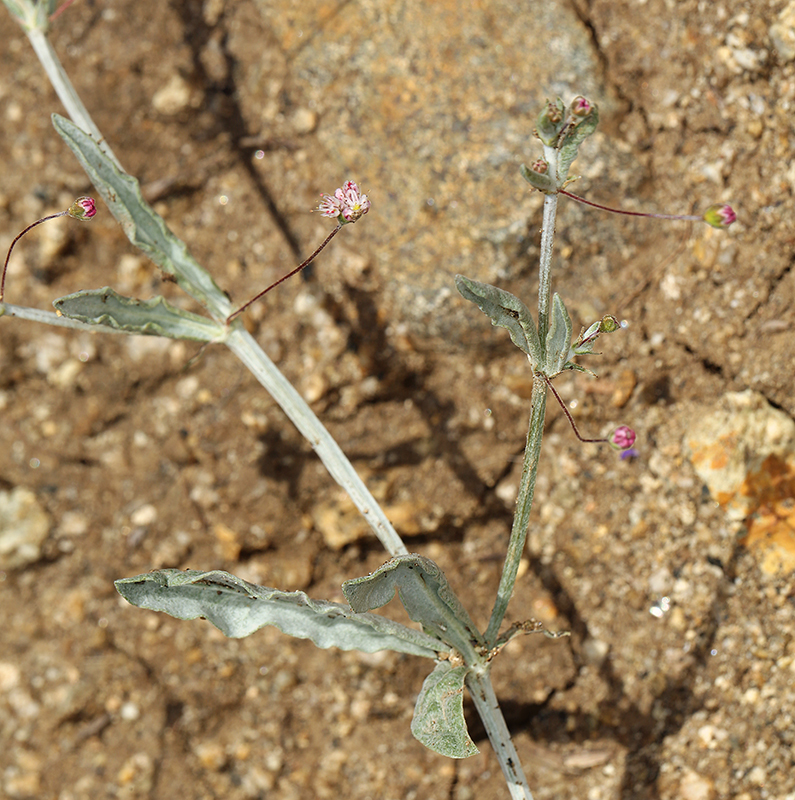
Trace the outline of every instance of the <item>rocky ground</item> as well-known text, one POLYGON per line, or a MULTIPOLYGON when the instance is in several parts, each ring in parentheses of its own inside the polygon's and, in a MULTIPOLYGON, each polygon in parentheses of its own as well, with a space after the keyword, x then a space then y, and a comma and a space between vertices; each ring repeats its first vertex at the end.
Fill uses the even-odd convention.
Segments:
MULTIPOLYGON (((546 96, 585 94, 600 105, 603 120, 574 165, 580 195, 632 209, 684 213, 731 201, 740 219, 730 230, 620 218, 562 201, 553 281, 580 327, 609 312, 628 322, 589 363, 600 376, 565 375, 555 383, 585 434, 599 435, 624 422, 638 430, 636 459, 577 442, 559 410, 550 409, 526 558, 509 615, 573 631, 569 639, 526 637, 512 641, 494 666, 495 684, 536 798, 590 800, 795 798, 795 396, 793 392, 793 104, 795 97, 795 2, 639 0, 440 2, 88 2, 70 7, 54 24, 53 42, 96 122, 154 206, 237 302, 297 265, 329 232, 328 221, 311 211, 321 193, 356 178, 373 198, 369 216, 341 232, 307 275, 284 284, 248 314, 250 329, 335 435, 413 550, 438 561, 479 625, 488 621, 510 524, 529 410, 529 367, 505 334, 454 293, 455 272, 502 285, 533 307, 542 198, 521 180, 517 167, 539 155, 530 130, 546 96)), ((379 567, 386 556, 283 413, 228 351, 160 339, 91 336, 4 318, 0 323, 0 741, 0 793, 10 798, 154 798, 178 792, 189 798, 504 799, 508 794, 476 714, 466 707, 480 755, 456 762, 426 751, 409 733, 413 704, 429 665, 416 659, 319 650, 269 629, 245 640, 227 640, 206 622, 182 622, 126 605, 111 582, 157 567, 223 568, 251 581, 341 602, 340 583, 379 567)), ((0 242, 4 249, 25 225, 91 191, 86 177, 50 125, 49 113, 62 111, 20 28, 2 14, 0 242)), ((65 293, 108 285, 127 295, 186 300, 125 238, 103 205, 89 226, 65 219, 45 224, 22 240, 9 267, 7 302, 45 308, 65 293)))

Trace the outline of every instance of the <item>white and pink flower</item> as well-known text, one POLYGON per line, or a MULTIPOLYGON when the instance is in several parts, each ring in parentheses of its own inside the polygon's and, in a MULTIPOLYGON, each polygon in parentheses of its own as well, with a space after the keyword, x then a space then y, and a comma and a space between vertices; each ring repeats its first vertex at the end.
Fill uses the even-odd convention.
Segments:
POLYGON ((340 188, 336 189, 333 195, 324 194, 318 207, 323 216, 338 219, 340 224, 352 223, 356 221, 369 211, 371 203, 366 194, 362 194, 357 184, 352 181, 348 181, 340 188))

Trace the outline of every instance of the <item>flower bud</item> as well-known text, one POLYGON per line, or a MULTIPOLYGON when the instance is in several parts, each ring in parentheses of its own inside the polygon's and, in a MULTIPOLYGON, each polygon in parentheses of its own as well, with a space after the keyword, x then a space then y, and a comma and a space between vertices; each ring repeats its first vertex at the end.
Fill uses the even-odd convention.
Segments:
POLYGON ((736 221, 736 214, 730 205, 726 204, 714 204, 707 209, 703 216, 703 220, 713 227, 721 229, 728 227, 736 221))
POLYGON ((591 112, 593 108, 591 102, 582 96, 576 96, 571 104, 570 108, 572 115, 576 117, 581 118, 588 116, 591 112))
POLYGON ((617 450, 627 450, 632 447, 636 439, 636 435, 634 430, 625 425, 622 425, 615 429, 608 437, 608 442, 610 446, 617 450))
POLYGON ((561 131, 565 125, 564 118, 564 103, 559 97, 554 103, 547 101, 546 106, 537 119, 536 128, 535 132, 539 139, 545 144, 549 146, 554 146, 561 131))
POLYGON ((528 168, 525 164, 520 165, 520 172, 523 178, 536 189, 546 194, 553 194, 557 192, 558 187, 551 175, 547 174, 548 164, 540 159, 533 163, 532 168, 528 168), (543 164, 547 168, 543 171, 537 168, 543 164))
POLYGON ((617 318, 612 315, 605 315, 599 323, 599 333, 611 333, 619 329, 621 326, 617 318))
POLYGON ((95 201, 90 197, 80 197, 71 205, 67 212, 70 217, 83 221, 89 220, 96 214, 95 201))
POLYGON ((531 165, 530 169, 534 172, 543 175, 548 173, 549 165, 547 161, 541 158, 539 158, 531 165))

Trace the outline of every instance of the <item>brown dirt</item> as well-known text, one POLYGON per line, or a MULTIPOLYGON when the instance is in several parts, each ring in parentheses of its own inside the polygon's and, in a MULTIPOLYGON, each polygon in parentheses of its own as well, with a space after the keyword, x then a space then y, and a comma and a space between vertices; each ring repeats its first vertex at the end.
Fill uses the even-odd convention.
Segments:
MULTIPOLYGON (((791 65, 771 58, 756 69, 736 68, 732 53, 769 48, 766 26, 783 4, 730 3, 713 18, 695 4, 596 2, 577 4, 598 48, 611 108, 584 186, 608 202, 636 191, 648 207, 688 203, 731 188, 744 221, 732 232, 652 228, 565 206, 559 222, 562 265, 557 286, 579 324, 608 311, 630 319, 628 331, 605 342, 597 383, 576 375, 558 383, 587 433, 629 421, 638 430, 640 457, 632 462, 576 442, 557 409, 551 408, 526 563, 509 615, 573 630, 570 641, 527 637, 510 644, 494 669, 495 684, 537 798, 776 797, 792 792, 792 606, 791 575, 767 576, 737 543, 737 531, 704 492, 680 448, 684 431, 725 391, 752 387, 793 415, 790 128, 791 65), (681 600, 663 621, 648 612, 679 585, 681 600), (765 695, 764 686, 789 686, 789 695, 765 695)), ((386 557, 376 541, 360 534, 343 497, 300 436, 250 375, 221 347, 205 349, 155 338, 91 337, 4 319, 0 322, 0 488, 29 487, 54 522, 39 561, 0 574, 4 625, 0 636, 1 778, 6 796, 24 798, 160 797, 177 791, 190 798, 502 798, 508 795, 478 720, 467 710, 481 755, 456 763, 424 750, 408 732, 413 705, 428 666, 417 659, 323 651, 269 629, 245 640, 227 640, 206 622, 180 622, 126 605, 111 582, 157 567, 221 568, 266 585, 341 601, 340 583, 378 567, 386 557), (353 539, 339 550, 329 546, 328 519, 353 539)), ((347 176, 300 88, 318 78, 288 58, 301 25, 313 20, 310 49, 345 40, 357 4, 315 3, 310 11, 273 11, 268 4, 128 3, 75 5, 53 37, 87 105, 128 170, 139 177, 157 209, 236 300, 283 273, 320 240, 324 221, 304 211, 347 176), (168 85, 189 99, 173 113, 152 98, 168 85)), ((488 619, 506 541, 528 415, 529 374, 521 356, 477 311, 450 297, 448 317, 424 320, 400 309, 401 249, 378 235, 377 207, 362 223, 342 232, 307 280, 295 279, 250 313, 251 330, 306 396, 418 551, 438 561, 479 625, 488 619)), ((4 42, 2 239, 90 190, 78 166, 51 128, 48 113, 61 110, 18 27, 0 15, 4 42)), ((7 301, 41 307, 76 289, 112 285, 125 295, 180 297, 179 291, 134 253, 105 209, 88 227, 64 220, 27 237, 9 274, 7 301)), ((426 211, 401 222, 407 240, 458 236, 473 265, 513 252, 520 266, 506 272, 505 288, 528 293, 537 249, 538 205, 513 183, 489 187, 487 204, 508 208, 524 222, 504 243, 466 237, 426 211)), ((370 157, 389 175, 387 110, 362 110, 342 93, 352 128, 370 114, 383 139, 370 157)), ((382 184, 374 193, 397 215, 402 207, 382 184)), ((372 25, 380 5, 365 2, 362 12, 372 25)))

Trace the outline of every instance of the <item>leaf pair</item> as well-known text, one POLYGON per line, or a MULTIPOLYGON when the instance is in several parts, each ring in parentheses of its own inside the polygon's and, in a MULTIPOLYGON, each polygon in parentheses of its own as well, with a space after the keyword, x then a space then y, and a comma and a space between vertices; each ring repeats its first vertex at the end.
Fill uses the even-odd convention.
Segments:
POLYGON ((580 369, 568 360, 571 351, 572 321, 558 293, 553 294, 550 326, 543 348, 535 323, 529 310, 516 296, 502 289, 457 274, 455 280, 457 289, 464 298, 473 302, 492 320, 492 324, 507 329, 514 344, 527 354, 533 371, 542 374, 551 379, 565 369, 580 369))
POLYGON ((289 635, 312 640, 318 647, 373 652, 384 649, 439 660, 433 672, 426 678, 416 704, 411 733, 434 752, 459 759, 479 752, 467 732, 463 709, 464 682, 472 665, 485 662, 485 649, 482 637, 435 562, 418 555, 397 556, 371 575, 345 582, 342 589, 351 606, 309 598, 304 592, 285 592, 252 584, 225 572, 166 569, 116 581, 115 585, 120 594, 133 605, 168 614, 182 620, 206 618, 229 637, 245 637, 270 624, 289 635), (389 603, 397 592, 410 617, 422 625, 423 632, 368 612, 389 603), (439 658, 452 650, 464 656, 464 664, 454 666, 439 658))

